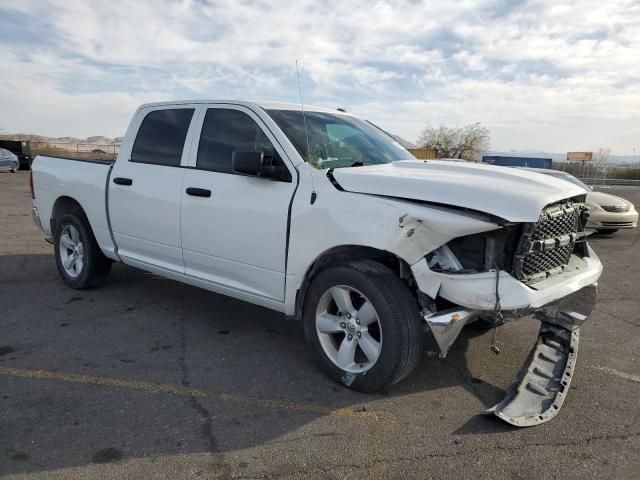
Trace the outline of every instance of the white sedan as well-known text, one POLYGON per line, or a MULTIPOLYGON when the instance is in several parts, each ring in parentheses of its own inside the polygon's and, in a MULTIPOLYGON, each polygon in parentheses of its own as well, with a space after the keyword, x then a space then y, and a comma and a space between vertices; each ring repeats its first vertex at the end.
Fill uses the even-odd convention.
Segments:
POLYGON ((606 193, 594 191, 593 188, 585 184, 577 178, 566 172, 548 169, 526 169, 560 178, 579 186, 583 187, 587 192, 586 204, 589 208, 590 214, 587 228, 594 229, 600 233, 607 234, 613 233, 620 229, 636 228, 638 223, 638 213, 633 204, 629 201, 620 197, 606 193))
POLYGON ((19 161, 17 156, 8 150, 0 148, 0 172, 8 172, 15 173, 19 168, 19 161))

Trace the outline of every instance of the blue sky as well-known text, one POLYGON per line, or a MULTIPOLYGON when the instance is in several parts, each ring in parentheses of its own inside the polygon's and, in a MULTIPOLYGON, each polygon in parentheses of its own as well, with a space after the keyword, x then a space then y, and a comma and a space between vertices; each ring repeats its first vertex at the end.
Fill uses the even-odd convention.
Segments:
POLYGON ((640 149, 640 4, 639 0, 518 1, 514 0, 408 1, 312 1, 188 0, 180 1, 0 0, 0 131, 34 133, 57 136, 122 135, 132 112, 142 102, 184 98, 229 98, 298 101, 294 59, 301 63, 305 103, 345 108, 413 141, 425 125, 458 125, 480 121, 492 131, 492 149, 563 151, 611 147, 614 153, 627 154, 640 149))

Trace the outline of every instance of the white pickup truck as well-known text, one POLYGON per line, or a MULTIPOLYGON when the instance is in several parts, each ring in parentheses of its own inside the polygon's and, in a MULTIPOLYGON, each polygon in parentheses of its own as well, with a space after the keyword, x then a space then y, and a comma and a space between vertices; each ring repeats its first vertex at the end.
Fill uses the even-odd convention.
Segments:
POLYGON ((310 348, 330 377, 353 390, 372 392, 385 388, 410 375, 423 353, 424 325, 428 326, 443 357, 465 324, 479 320, 495 327, 521 317, 534 317, 542 321, 538 341, 503 401, 488 411, 513 425, 524 426, 545 422, 557 414, 567 392, 577 353, 578 329, 594 307, 601 262, 587 244, 584 229, 588 216, 583 189, 566 181, 527 171, 467 163, 417 160, 381 128, 340 110, 285 104, 232 101, 183 101, 142 105, 134 115, 114 164, 39 156, 32 162, 33 219, 54 245, 57 268, 63 280, 73 288, 95 287, 107 276, 114 261, 273 309, 303 321, 310 348))

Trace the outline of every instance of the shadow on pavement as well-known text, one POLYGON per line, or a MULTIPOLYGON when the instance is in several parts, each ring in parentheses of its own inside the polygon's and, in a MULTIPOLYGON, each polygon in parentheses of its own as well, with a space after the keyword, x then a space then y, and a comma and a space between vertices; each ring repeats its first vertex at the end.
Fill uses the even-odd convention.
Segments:
MULTIPOLYGON (((111 275, 98 290, 75 291, 65 286, 57 276, 52 255, 0 256, 0 302, 2 306, 0 352, 0 473, 30 472, 144 456, 237 450, 267 443, 325 415, 335 419, 333 427, 320 434, 332 437, 344 422, 364 421, 349 413, 365 411, 368 404, 395 397, 460 385, 488 407, 500 400, 505 391, 471 375, 465 356, 471 340, 485 331, 466 329, 444 362, 426 355, 410 379, 379 395, 357 394, 331 382, 317 369, 305 344, 301 323, 286 320, 278 313, 116 264, 111 275), (32 371, 54 372, 69 378, 46 378, 46 374, 28 378, 32 371), (10 374, 15 368, 26 375, 10 374), (171 386, 160 391, 154 385, 171 386)), ((492 419, 477 416, 452 434, 469 434, 511 430, 492 419)))

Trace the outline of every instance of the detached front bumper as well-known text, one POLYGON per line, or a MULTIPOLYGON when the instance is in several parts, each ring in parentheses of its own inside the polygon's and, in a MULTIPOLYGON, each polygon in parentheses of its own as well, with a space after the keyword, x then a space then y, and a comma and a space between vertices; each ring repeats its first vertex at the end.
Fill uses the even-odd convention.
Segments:
POLYGON ((589 248, 589 256, 585 258, 573 257, 563 272, 531 286, 527 286, 506 272, 490 272, 478 274, 442 274, 430 271, 425 263, 419 262, 412 267, 418 286, 425 294, 434 299, 440 296, 460 306, 426 315, 424 319, 431 331, 440 349, 441 358, 445 356, 464 326, 478 316, 494 317, 496 305, 496 278, 501 313, 503 317, 502 323, 496 321, 496 326, 508 321, 531 315, 542 322, 537 342, 509 388, 504 399, 485 413, 494 415, 510 424, 520 427, 536 425, 550 420, 559 412, 568 391, 577 355, 579 336, 579 328, 587 319, 595 306, 597 298, 597 281, 602 271, 602 265, 593 251, 589 248))
POLYGON ((550 420, 556 416, 562 406, 568 392, 575 368, 579 342, 579 328, 592 312, 597 300, 597 288, 595 284, 584 288, 552 304, 543 307, 535 312, 534 316, 542 322, 537 341, 507 392, 504 399, 493 407, 483 413, 493 415, 517 427, 533 426, 550 420))

